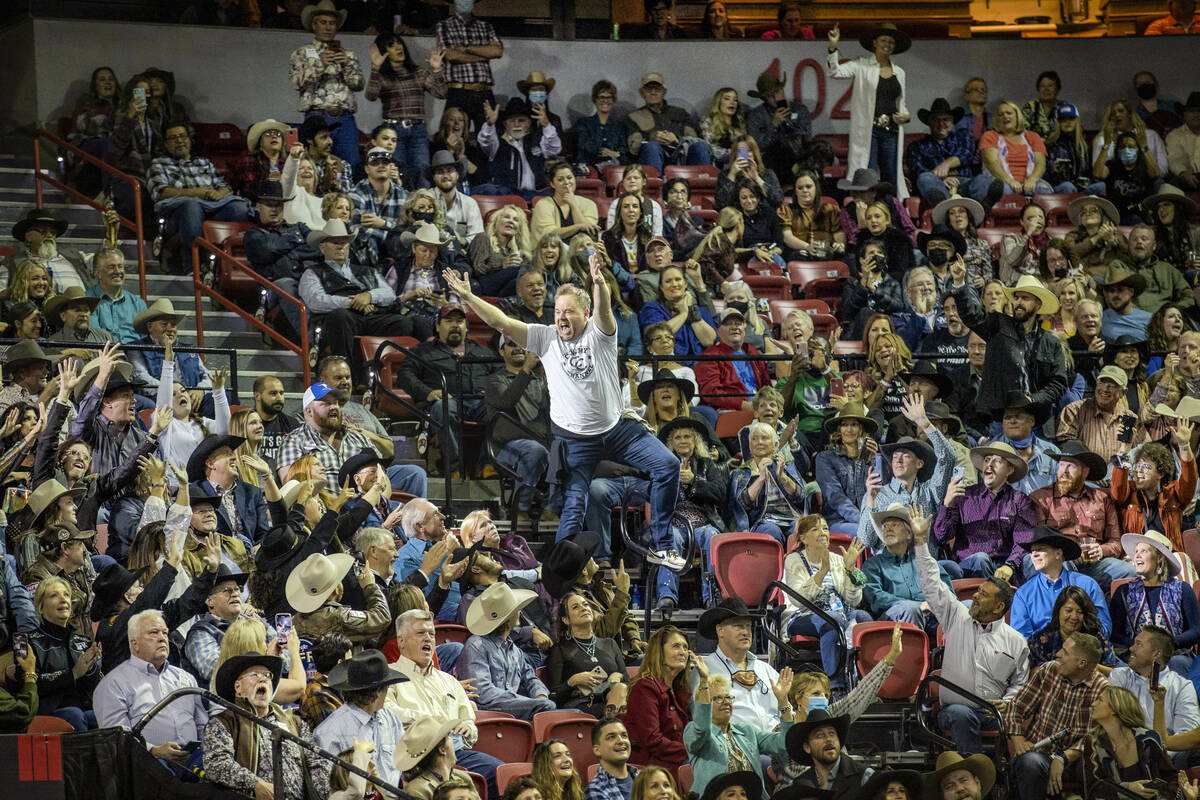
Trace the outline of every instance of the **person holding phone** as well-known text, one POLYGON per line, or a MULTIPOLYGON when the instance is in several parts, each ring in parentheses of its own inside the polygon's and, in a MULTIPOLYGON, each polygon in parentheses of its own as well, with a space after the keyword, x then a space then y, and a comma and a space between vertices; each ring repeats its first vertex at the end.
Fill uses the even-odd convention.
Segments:
MULTIPOLYGON (((1112 670, 1108 677, 1113 686, 1127 689, 1135 696, 1147 722, 1151 722, 1166 744, 1166 737, 1186 733, 1200 727, 1200 714, 1195 687, 1191 681, 1166 666, 1176 649, 1175 641, 1169 631, 1157 625, 1145 625, 1131 644, 1127 663, 1112 670)), ((1189 747, 1167 752, 1179 769, 1186 769, 1195 763, 1197 755, 1189 747)))
POLYGON ((1169 442, 1176 448, 1180 467, 1177 476, 1175 456, 1167 446, 1158 442, 1148 442, 1139 447, 1131 464, 1130 443, 1122 442, 1117 455, 1120 465, 1113 468, 1110 495, 1116 505, 1123 532, 1138 533, 1147 530, 1163 531, 1176 551, 1183 551, 1182 522, 1184 510, 1196 493, 1197 483, 1197 468, 1194 454, 1190 446, 1194 423, 1183 417, 1164 420, 1172 423, 1169 442))
MULTIPOLYGON (((1081 764, 1089 782, 1110 781, 1118 784, 1134 795, 1145 798, 1176 798, 1180 774, 1168 754, 1158 733, 1153 730, 1135 694, 1127 689, 1113 685, 1101 692, 1091 707, 1091 724, 1087 732, 1081 764)), ((1053 772, 1048 790, 1055 786, 1053 772)))
MULTIPOLYGON (((92 707, 92 695, 100 679, 100 645, 71 627, 71 616, 73 607, 71 587, 63 577, 53 576, 41 581, 34 593, 34 604, 39 614, 40 624, 37 630, 27 635, 26 648, 36 657, 38 682, 38 711, 44 715, 52 715, 69 722, 76 731, 95 729, 97 725, 92 707)), ((21 654, 14 653, 19 661, 21 654)))
POLYGON ((306 118, 316 118, 327 124, 333 135, 333 152, 352 169, 359 163, 358 134, 355 118, 357 107, 355 93, 364 89, 366 80, 356 55, 335 39, 338 30, 345 22, 348 11, 336 9, 333 0, 322 0, 303 9, 301 16, 303 27, 313 33, 313 40, 293 51, 289 59, 289 80, 299 95, 299 109, 306 118))
POLYGON ((1120 451, 1122 444, 1135 445, 1146 440, 1146 428, 1135 415, 1130 414, 1125 401, 1128 379, 1127 371, 1111 364, 1102 368, 1097 377, 1093 397, 1068 404, 1061 413, 1056 437, 1060 439, 1078 439, 1107 461, 1112 459, 1120 451))

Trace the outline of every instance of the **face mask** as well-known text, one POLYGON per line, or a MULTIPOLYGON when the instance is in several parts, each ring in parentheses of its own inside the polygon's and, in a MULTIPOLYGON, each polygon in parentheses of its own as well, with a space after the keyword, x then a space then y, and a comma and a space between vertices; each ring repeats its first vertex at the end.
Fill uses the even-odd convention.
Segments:
POLYGON ((472 13, 475 5, 475 0, 455 0, 454 4, 457 12, 464 14, 472 13))
POLYGON ((432 223, 435 219, 435 212, 431 211, 413 211, 410 215, 414 221, 432 223))
POLYGON ((948 254, 945 250, 939 249, 934 249, 929 251, 928 256, 928 260, 931 265, 938 267, 944 266, 948 261, 948 254))
POLYGON ((1137 148, 1120 148, 1118 152, 1118 158, 1123 165, 1128 166, 1134 164, 1137 158, 1137 148))
POLYGON ((1144 100, 1148 100, 1154 98, 1157 93, 1157 86, 1152 83, 1143 83, 1136 86, 1136 93, 1138 97, 1144 100))
POLYGON ((730 301, 726 304, 727 307, 735 309, 745 315, 748 311, 749 307, 749 303, 745 301, 730 301))
POLYGON ((548 93, 544 91, 533 91, 528 94, 529 103, 534 104, 544 104, 548 97, 548 93))

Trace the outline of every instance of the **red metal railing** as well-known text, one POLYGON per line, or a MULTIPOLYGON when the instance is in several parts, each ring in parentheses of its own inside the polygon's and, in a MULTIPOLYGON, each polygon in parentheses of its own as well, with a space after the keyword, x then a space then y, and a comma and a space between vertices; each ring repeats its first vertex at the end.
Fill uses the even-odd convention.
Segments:
POLYGON ((119 180, 132 185, 134 200, 134 220, 119 217, 122 225, 133 230, 136 242, 140 296, 145 300, 147 296, 144 234, 141 184, 139 180, 121 171, 54 134, 40 128, 34 135, 35 191, 37 208, 43 207, 43 182, 48 184, 103 213, 106 209, 94 200, 76 189, 54 178, 42 170, 40 140, 44 139, 68 151, 119 180))
MULTIPOLYGON (((300 356, 305 387, 311 384, 309 356, 308 311, 304 303, 255 271, 246 263, 226 252, 203 237, 195 237, 192 250, 195 308, 198 345, 204 347, 203 296, 211 298, 238 315, 285 348, 300 356), (298 307, 300 322, 300 341, 298 345, 236 304, 202 281, 200 263, 200 250, 206 251, 234 270, 244 273, 261 286, 276 295, 280 301, 290 303, 298 307)), ((220 270, 214 268, 214 274, 220 270)))

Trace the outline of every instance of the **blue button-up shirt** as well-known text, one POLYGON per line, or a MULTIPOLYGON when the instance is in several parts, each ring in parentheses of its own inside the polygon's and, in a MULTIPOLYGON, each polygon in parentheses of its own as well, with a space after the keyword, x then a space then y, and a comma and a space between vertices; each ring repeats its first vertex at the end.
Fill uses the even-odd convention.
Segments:
POLYGON ((601 765, 595 776, 585 787, 585 800, 630 800, 633 782, 638 772, 637 768, 631 765, 627 765, 628 777, 624 780, 616 778, 601 765))
POLYGON ((477 704, 480 709, 505 712, 523 720, 531 720, 535 713, 555 709, 555 705, 549 698, 550 692, 543 682, 537 678, 534 670, 522 653, 511 640, 493 633, 485 636, 472 635, 468 640, 458 661, 458 671, 461 679, 473 678, 478 695, 477 704))
MULTIPOLYGON (((399 549, 397 557, 393 564, 393 570, 397 577, 402 581, 419 569, 425 554, 434 543, 433 541, 420 539, 414 536, 406 541, 399 549)), ((444 620, 456 620, 461 597, 458 581, 453 581, 437 618, 444 620)), ((428 596, 440 577, 441 566, 428 576, 428 582, 423 592, 428 596)))
POLYGON ((361 707, 346 703, 335 710, 312 732, 318 746, 336 754, 351 748, 355 739, 372 742, 375 747, 374 761, 382 779, 398 787, 401 782, 401 773, 394 765, 394 751, 404 733, 403 725, 393 712, 385 706, 371 716, 361 707))
POLYGON ((874 507, 867 507, 865 496, 858 524, 857 537, 876 554, 884 550, 883 544, 873 526, 870 512, 884 510, 897 503, 904 505, 919 504, 927 516, 934 517, 943 502, 946 490, 957 462, 955 453, 948 439, 939 431, 935 429, 927 436, 936 458, 936 465, 929 481, 915 481, 910 492, 900 480, 893 478, 883 487, 876 499, 874 507))
POLYGON ((1064 568, 1056 580, 1052 581, 1042 574, 1038 574, 1024 583, 1015 593, 1011 611, 1011 626, 1027 638, 1049 622, 1054 604, 1061 591, 1068 586, 1078 586, 1085 591, 1096 607, 1102 628, 1106 636, 1111 630, 1111 620, 1106 599, 1096 581, 1084 574, 1064 568))
POLYGON ((971 178, 978 170, 978 157, 974 141, 969 131, 953 129, 945 139, 937 140, 931 135, 921 138, 907 147, 905 153, 905 166, 911 179, 915 181, 921 173, 931 172, 941 163, 952 157, 957 157, 961 165, 957 168, 957 177, 961 180, 971 178))
POLYGON ((130 343, 142 337, 134 330, 133 323, 135 316, 147 308, 146 302, 136 294, 123 290, 120 296, 115 300, 106 295, 100 286, 97 284, 90 287, 86 293, 87 297, 99 297, 101 301, 93 313, 93 325, 109 332, 121 343, 130 343))
MULTIPOLYGON (((186 671, 166 663, 160 672, 154 665, 134 655, 111 670, 101 681, 93 694, 94 710, 100 727, 120 727, 130 729, 156 704, 176 689, 197 686, 195 679, 186 671)), ((208 714, 198 696, 188 696, 171 703, 152 718, 141 731, 147 743, 151 747, 173 742, 182 745, 200 740, 200 734, 208 720, 208 714)))
POLYGON ((1114 342, 1119 336, 1127 334, 1140 341, 1145 339, 1147 326, 1151 317, 1151 313, 1138 308, 1132 308, 1129 313, 1120 314, 1109 308, 1105 308, 1102 314, 1101 329, 1101 336, 1107 342, 1114 342))
MULTIPOLYGON (((1053 483, 1057 472, 1057 463, 1046 454, 1054 448, 1049 442, 1036 436, 1032 436, 1032 454, 1027 463, 1027 473, 1022 479, 1012 484, 1014 488, 1028 495, 1053 483)), ((991 429, 993 433, 990 437, 990 441, 1007 443, 1019 452, 1024 448, 998 431, 999 423, 994 423, 991 429)))
MULTIPOLYGON (((863 598, 873 616, 879 617, 892 606, 904 601, 925 602, 926 598, 922 589, 914 558, 912 546, 903 554, 898 556, 887 550, 873 556, 864 562, 862 570, 867 579, 863 591, 863 598)), ((944 568, 939 565, 939 576, 943 583, 952 590, 952 583, 944 568)))

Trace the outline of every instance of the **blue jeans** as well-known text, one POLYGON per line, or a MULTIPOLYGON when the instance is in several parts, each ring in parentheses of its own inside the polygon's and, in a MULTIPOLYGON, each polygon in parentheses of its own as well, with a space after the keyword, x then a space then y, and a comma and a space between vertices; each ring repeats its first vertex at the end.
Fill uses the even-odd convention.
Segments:
POLYGON ((518 439, 507 442, 497 455, 496 460, 503 466, 511 470, 520 478, 516 484, 517 506, 520 511, 529 511, 533 489, 544 479, 548 464, 548 450, 539 441, 528 439, 518 439))
POLYGON ((456 750, 456 757, 457 765, 469 771, 483 776, 487 780, 489 798, 493 799, 500 797, 496 781, 496 768, 504 762, 486 753, 471 749, 456 750))
POLYGON ((72 725, 76 732, 94 730, 98 727, 94 711, 86 710, 76 707, 61 707, 49 713, 49 715, 62 719, 72 725))
POLYGON ((192 266, 192 243, 194 238, 202 235, 202 223, 207 220, 246 222, 250 217, 250 205, 244 200, 237 200, 229 202, 207 215, 200 200, 196 198, 184 198, 177 205, 162 215, 165 220, 165 234, 178 233, 179 238, 181 265, 190 270, 192 266))
POLYGON ((957 752, 965 756, 982 753, 981 730, 998 730, 998 723, 994 712, 989 709, 981 709, 963 704, 948 704, 941 707, 938 717, 938 725, 942 728, 950 731, 950 738, 957 744, 957 752))
POLYGON ((577 532, 584 520, 588 489, 598 463, 605 459, 628 465, 649 474, 650 526, 655 549, 670 550, 672 540, 670 526, 679 492, 679 459, 638 421, 623 418, 606 433, 579 439, 565 439, 566 461, 570 468, 569 479, 566 489, 559 534, 577 532))
MULTIPOLYGON (((298 306, 290 302, 282 301, 274 293, 268 292, 266 303, 267 309, 276 305, 281 305, 283 314, 297 334, 301 334, 300 310, 298 306)), ((281 290, 299 299, 297 278, 285 277, 272 280, 281 290)), ((307 354, 301 356, 306 358, 307 354)))
MULTIPOLYGON (((703 525, 693 528, 693 534, 702 557, 702 579, 701 583, 703 600, 708 601, 709 589, 708 581, 703 579, 710 573, 710 568, 708 556, 708 544, 711 537, 722 532, 710 525, 703 525)), ((677 601, 678 595, 679 576, 673 571, 664 566, 659 566, 657 573, 657 594, 659 598, 668 597, 677 601)), ((683 541, 683 529, 672 525, 671 530, 673 540, 672 549, 682 554, 684 550, 683 541)))
POLYGON ((762 520, 751 527, 751 532, 769 534, 781 542, 786 547, 788 533, 783 530, 778 524, 767 520, 762 520))
POLYGON ((473 400, 461 405, 458 397, 450 397, 448 402, 450 419, 449 425, 444 417, 446 406, 441 399, 431 404, 429 412, 437 429, 440 445, 446 464, 446 469, 451 472, 462 472, 462 464, 459 437, 459 419, 482 421, 486 420, 486 406, 482 400, 473 400), (465 406, 465 417, 460 415, 465 406))
MULTIPOLYGON (((649 493, 649 481, 632 477, 620 478, 595 478, 589 484, 583 529, 595 532, 600 536, 600 543, 594 557, 598 560, 612 560, 611 542, 612 507, 619 504, 628 492, 631 502, 640 504, 645 501, 649 493)), ((577 532, 579 528, 572 529, 565 526, 561 521, 555 539, 559 540, 577 532)), ((566 520, 565 508, 560 520, 566 520)))
MULTIPOLYGON (((639 163, 654 167, 662 175, 667 159, 666 153, 661 143, 656 141, 644 141, 639 152, 639 163)), ((712 155, 711 148, 708 143, 701 140, 692 142, 682 160, 685 165, 708 165, 712 163, 712 155)), ((680 159, 677 153, 672 159, 672 163, 678 163, 680 159)))
POLYGON ((426 126, 424 122, 414 124, 407 128, 398 125, 395 129, 397 136, 397 145, 393 155, 398 163, 409 165, 412 169, 412 173, 419 186, 429 186, 424 176, 423 168, 430 163, 429 141, 426 126))
MULTIPOLYGON (((1040 800, 1047 796, 1047 786, 1050 764, 1050 757, 1043 753, 1030 751, 1015 758, 1012 763, 1012 774, 1020 800, 1040 800)), ((1063 776, 1064 781, 1076 781, 1082 778, 1080 768, 1081 760, 1065 766, 1063 776)))
POLYGON ((305 113, 305 118, 319 117, 332 127, 336 122, 340 126, 331 131, 332 143, 331 152, 350 166, 351 170, 360 162, 358 139, 358 131, 354 115, 349 113, 336 117, 329 116, 320 111, 310 111, 305 113))
POLYGON ((960 562, 949 560, 938 561, 947 572, 953 581, 964 578, 990 578, 994 573, 996 568, 992 559, 985 553, 979 552, 966 557, 960 562))
MULTIPOLYGON (((928 204, 935 205, 951 195, 942 180, 932 172, 919 173, 916 182, 916 191, 928 204)), ((982 203, 993 180, 991 174, 984 174, 960 181, 958 189, 960 195, 973 199, 982 203)))
POLYGON ((422 498, 427 496, 428 479, 425 470, 418 465, 400 464, 394 464, 387 467, 386 470, 392 489, 404 492, 422 498))
MULTIPOLYGON (((1106 192, 1106 184, 1102 181, 1089 183, 1083 190, 1086 194, 1094 196, 1104 196, 1106 192)), ((1063 182, 1054 186, 1054 193, 1074 193, 1079 191, 1073 182, 1063 182)))
POLYGON ((897 161, 899 149, 897 130, 888 130, 876 126, 872 126, 869 160, 869 167, 878 171, 883 181, 894 183, 897 170, 897 161))
MULTIPOLYGON (((825 672, 831 679, 831 686, 840 687, 845 685, 845 673, 834 674, 840 657, 838 631, 822 618, 815 615, 802 613, 793 617, 788 626, 788 634, 794 636, 814 636, 819 638, 822 666, 825 672)), ((850 622, 867 622, 872 621, 871 615, 861 609, 850 610, 850 622)))
MULTIPOLYGON (((1034 194, 1047 194, 1054 193, 1055 189, 1054 187, 1044 180, 1039 179, 1035 185, 1034 194)), ((1004 195, 1015 194, 1020 194, 1015 189, 1014 191, 1010 185, 1005 184, 1004 191, 1004 195)))
POLYGON ((454 674, 454 669, 458 659, 463 649, 464 645, 460 642, 447 641, 436 646, 439 669, 450 674, 454 674))
POLYGON ((921 602, 913 600, 902 600, 886 609, 883 615, 883 619, 912 624, 923 629, 928 633, 935 631, 938 623, 933 612, 921 610, 921 602))

